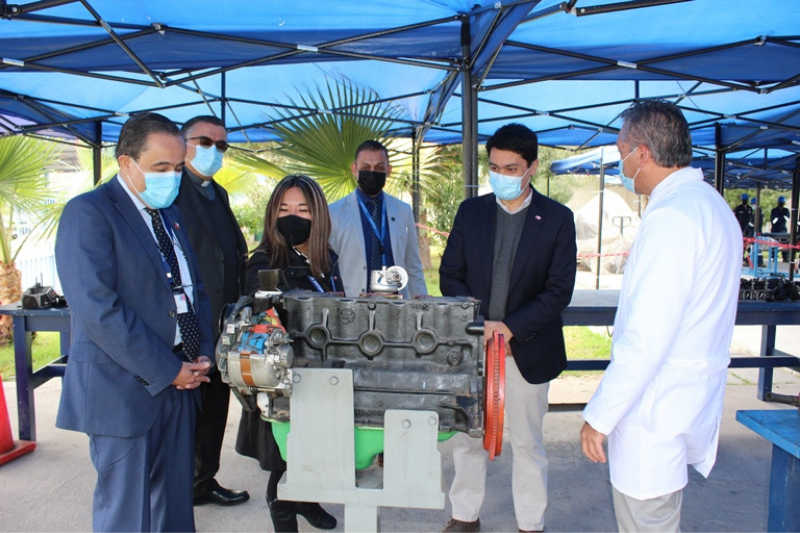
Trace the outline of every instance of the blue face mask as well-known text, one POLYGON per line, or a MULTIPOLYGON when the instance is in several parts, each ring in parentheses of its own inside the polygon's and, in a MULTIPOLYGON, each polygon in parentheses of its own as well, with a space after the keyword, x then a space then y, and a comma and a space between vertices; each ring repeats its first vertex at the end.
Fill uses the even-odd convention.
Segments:
POLYGON ((632 178, 625 176, 623 168, 623 162, 635 152, 638 150, 638 147, 632 151, 624 158, 620 160, 619 165, 619 173, 623 186, 628 190, 634 193, 638 194, 635 189, 635 185, 634 181, 636 177, 641 169, 642 168, 638 169, 632 178))
POLYGON ((505 175, 489 170, 490 185, 494 193, 499 199, 509 201, 517 198, 525 191, 521 188, 521 184, 531 169, 530 166, 523 176, 519 177, 505 175))
POLYGON ((134 165, 144 174, 145 180, 145 190, 137 193, 141 200, 153 209, 161 209, 170 206, 178 195, 181 177, 181 172, 144 172, 135 161, 131 160, 134 165))
POLYGON ((217 150, 216 146, 204 147, 199 145, 195 147, 196 152, 194 157, 191 161, 192 166, 200 175, 210 177, 220 170, 222 166, 223 154, 217 150))

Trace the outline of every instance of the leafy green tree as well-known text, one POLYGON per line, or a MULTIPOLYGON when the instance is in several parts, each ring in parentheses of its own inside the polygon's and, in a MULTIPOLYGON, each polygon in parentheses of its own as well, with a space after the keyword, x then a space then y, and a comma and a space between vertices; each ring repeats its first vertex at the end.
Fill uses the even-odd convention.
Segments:
POLYGON ((425 237, 437 245, 443 247, 446 243, 446 236, 439 232, 448 233, 452 227, 453 221, 458 208, 464 197, 464 181, 462 172, 463 162, 461 145, 450 145, 435 148, 438 158, 438 172, 436 178, 428 180, 422 194, 421 220, 425 214, 426 225, 438 231, 420 231, 420 235, 425 237))
POLYGON ((290 172, 285 170, 286 159, 278 154, 274 143, 253 145, 253 150, 236 149, 228 152, 227 163, 220 173, 228 171, 231 178, 222 177, 219 182, 231 196, 231 207, 237 220, 250 244, 253 245, 261 240, 263 229, 263 222, 266 206, 276 183, 290 172))
POLYGON ((262 177, 254 180, 252 186, 238 194, 232 202, 231 207, 237 220, 245 235, 251 248, 261 240, 262 236, 265 211, 267 203, 276 184, 276 180, 270 178, 262 177))
POLYGON ((579 176, 569 175, 556 175, 550 169, 550 165, 554 161, 566 158, 574 154, 565 150, 549 147, 539 146, 539 165, 533 181, 534 186, 540 193, 548 196, 559 203, 567 204, 572 197, 575 189, 580 187, 582 180, 579 176))

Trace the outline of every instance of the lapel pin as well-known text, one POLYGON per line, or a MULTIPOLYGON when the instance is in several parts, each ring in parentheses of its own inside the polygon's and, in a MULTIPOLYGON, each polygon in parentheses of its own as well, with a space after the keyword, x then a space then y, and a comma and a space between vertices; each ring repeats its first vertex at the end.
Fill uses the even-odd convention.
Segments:
POLYGON ((174 225, 175 229, 180 230, 180 227, 178 223, 176 222, 174 222, 174 225))
POLYGON ((539 215, 535 215, 535 219, 538 221, 542 220, 541 219, 541 216, 539 215))

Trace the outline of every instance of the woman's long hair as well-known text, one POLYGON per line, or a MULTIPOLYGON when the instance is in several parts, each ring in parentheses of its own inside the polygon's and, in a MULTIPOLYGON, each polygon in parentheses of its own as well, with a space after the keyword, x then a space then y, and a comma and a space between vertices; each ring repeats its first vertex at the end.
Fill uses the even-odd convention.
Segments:
POLYGON ((331 232, 331 222, 326 198, 320 186, 312 178, 302 175, 289 175, 282 179, 275 188, 266 207, 264 222, 263 238, 255 251, 265 252, 270 258, 270 267, 275 268, 286 268, 288 264, 288 257, 289 245, 277 229, 277 221, 279 213, 279 208, 285 193, 289 189, 295 187, 299 189, 303 195, 308 206, 311 217, 311 228, 308 243, 308 258, 312 274, 316 277, 320 277, 330 271, 331 267, 328 249, 328 243, 331 232))

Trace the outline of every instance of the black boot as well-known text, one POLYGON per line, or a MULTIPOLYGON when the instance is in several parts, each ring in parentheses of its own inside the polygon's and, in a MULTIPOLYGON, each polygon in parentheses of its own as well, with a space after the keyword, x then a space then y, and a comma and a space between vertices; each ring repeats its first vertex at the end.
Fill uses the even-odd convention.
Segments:
POLYGON ((268 504, 275 532, 286 533, 298 533, 297 512, 297 506, 296 502, 279 500, 268 500, 268 504))
POLYGON ((318 503, 302 502, 297 502, 296 507, 296 512, 302 516, 315 528, 325 530, 330 530, 335 528, 337 524, 336 518, 323 509, 318 503))

